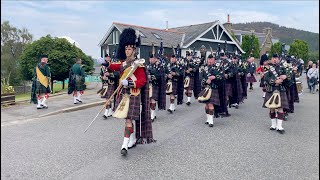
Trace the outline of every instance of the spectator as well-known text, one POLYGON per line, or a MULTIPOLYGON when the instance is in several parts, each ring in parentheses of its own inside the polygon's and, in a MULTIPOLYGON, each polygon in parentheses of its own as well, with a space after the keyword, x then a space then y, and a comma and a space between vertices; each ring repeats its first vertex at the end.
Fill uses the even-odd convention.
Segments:
POLYGON ((318 83, 318 73, 319 73, 315 63, 313 65, 312 63, 312 68, 309 69, 307 73, 307 75, 309 79, 308 85, 310 88, 310 94, 312 91, 313 95, 315 92, 315 88, 318 83))

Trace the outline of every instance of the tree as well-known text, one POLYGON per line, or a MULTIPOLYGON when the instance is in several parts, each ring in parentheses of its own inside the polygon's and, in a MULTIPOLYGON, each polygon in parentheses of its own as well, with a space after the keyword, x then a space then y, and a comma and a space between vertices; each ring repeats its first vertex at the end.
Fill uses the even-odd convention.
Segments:
POLYGON ((314 62, 317 62, 315 61, 319 60, 319 52, 315 51, 316 52, 310 52, 308 55, 308 60, 307 58, 308 62, 310 60, 314 62))
POLYGON ((32 43, 27 46, 19 61, 21 65, 20 70, 25 80, 31 80, 34 76, 34 68, 37 63, 40 62, 40 56, 43 54, 48 54, 48 64, 50 68, 52 80, 63 81, 69 77, 69 70, 75 62, 75 58, 79 57, 82 59, 82 63, 87 73, 91 74, 93 69, 93 60, 91 57, 84 54, 81 49, 80 49, 63 38, 52 38, 49 34, 32 43))
POLYGON ((271 58, 273 54, 277 54, 280 55, 281 54, 281 50, 282 44, 281 42, 278 42, 274 44, 271 46, 270 54, 272 55, 268 57, 270 57, 269 60, 271 58))
POLYGON ((289 55, 293 56, 292 55, 298 58, 300 58, 304 60, 306 60, 308 57, 308 45, 305 41, 297 39, 295 39, 293 43, 290 45, 289 54, 289 55))
POLYGON ((242 58, 247 59, 250 55, 252 52, 253 57, 258 58, 259 58, 260 54, 260 52, 259 39, 253 34, 251 35, 245 35, 242 40, 242 43, 241 48, 247 53, 243 53, 242 56, 242 58))
POLYGON ((1 25, 1 77, 8 78, 9 78, 9 84, 11 84, 16 85, 20 83, 21 79, 20 72, 19 74, 18 68, 19 64, 18 63, 18 59, 24 50, 27 44, 31 43, 32 41, 32 37, 34 37, 30 34, 26 28, 18 29, 17 28, 10 25, 8 21, 4 21, 1 25))

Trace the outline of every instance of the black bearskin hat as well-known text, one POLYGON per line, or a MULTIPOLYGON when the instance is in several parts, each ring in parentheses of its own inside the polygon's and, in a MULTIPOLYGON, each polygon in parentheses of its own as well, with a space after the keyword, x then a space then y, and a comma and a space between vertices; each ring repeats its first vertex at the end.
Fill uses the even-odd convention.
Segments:
POLYGON ((48 58, 48 55, 44 54, 40 56, 40 59, 44 58, 48 58))
POLYGON ((140 37, 139 37, 137 42, 137 35, 135 30, 131 28, 127 28, 125 29, 124 29, 120 36, 118 48, 117 53, 117 58, 123 60, 127 59, 126 58, 125 50, 126 46, 130 46, 135 48, 140 46, 140 37))

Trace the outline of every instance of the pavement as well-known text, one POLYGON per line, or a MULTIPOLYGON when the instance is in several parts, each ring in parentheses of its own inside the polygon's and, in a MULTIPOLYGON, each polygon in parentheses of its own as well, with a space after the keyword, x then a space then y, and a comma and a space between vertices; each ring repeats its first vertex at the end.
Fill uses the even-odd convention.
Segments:
MULTIPOLYGON (((152 125, 153 132, 156 143, 145 145, 138 145, 129 151, 126 157, 120 156, 120 150, 123 140, 124 120, 112 118, 103 119, 101 114, 85 134, 84 131, 101 107, 97 106, 71 112, 42 117, 32 121, 22 121, 20 123, 1 126, 1 179, 49 179, 100 180, 135 179, 139 180, 188 179, 250 180, 254 179, 271 180, 275 179, 282 180, 319 179, 319 93, 313 94, 307 93, 305 81, 304 84, 305 91, 300 97, 300 103, 295 103, 295 114, 289 114, 288 120, 283 123, 285 134, 269 130, 270 122, 268 115, 268 109, 262 108, 263 99, 262 92, 257 83, 254 84, 254 90, 248 92, 248 99, 236 109, 229 109, 231 117, 214 119, 214 127, 211 128, 204 124, 205 120, 204 106, 193 99, 191 106, 179 105, 174 113, 170 114, 166 111, 157 111, 157 118, 152 125)), ((65 100, 72 103, 72 98, 65 100)))
POLYGON ((14 105, 1 109, 1 125, 15 124, 20 123, 24 121, 28 121, 42 117, 67 112, 75 111, 95 106, 102 105, 105 101, 105 99, 100 98, 96 93, 99 89, 101 87, 101 83, 89 83, 87 86, 87 90, 85 90, 84 94, 81 98, 83 102, 78 104, 73 104, 73 98, 72 94, 68 96, 67 92, 57 93, 50 95, 47 101, 48 109, 37 109, 35 104, 30 104, 30 100, 19 101, 14 105))

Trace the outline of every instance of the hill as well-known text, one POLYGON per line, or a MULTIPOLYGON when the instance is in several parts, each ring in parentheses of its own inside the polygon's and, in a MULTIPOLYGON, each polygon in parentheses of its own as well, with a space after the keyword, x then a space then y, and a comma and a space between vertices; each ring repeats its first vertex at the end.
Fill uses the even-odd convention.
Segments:
POLYGON ((272 23, 268 22, 253 22, 249 23, 243 23, 233 24, 232 27, 233 29, 250 31, 250 30, 254 29, 256 33, 257 32, 261 32, 262 33, 264 28, 268 27, 272 28, 272 32, 273 36, 279 38, 280 41, 289 45, 293 42, 294 39, 299 39, 303 40, 307 42, 309 46, 309 52, 319 51, 319 34, 302 30, 297 30, 297 29, 280 26, 277 24, 272 23))

